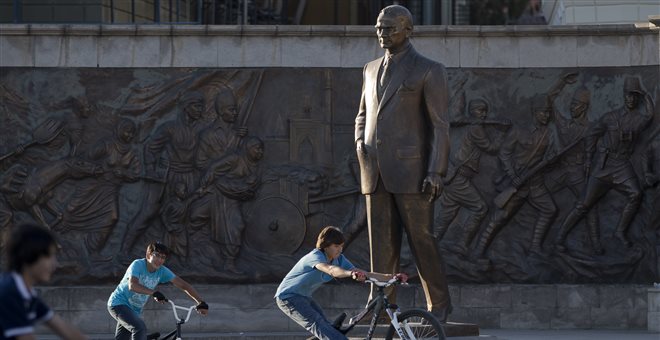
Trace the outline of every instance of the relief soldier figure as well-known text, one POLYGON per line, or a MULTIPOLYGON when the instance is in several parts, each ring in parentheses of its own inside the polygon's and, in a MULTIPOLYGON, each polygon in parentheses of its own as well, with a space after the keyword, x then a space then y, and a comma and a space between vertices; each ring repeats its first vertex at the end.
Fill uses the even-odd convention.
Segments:
POLYGON ((531 106, 534 122, 530 128, 519 128, 512 130, 502 145, 499 156, 503 168, 511 183, 517 190, 500 209, 494 212, 486 229, 482 232, 474 252, 479 258, 484 258, 488 247, 498 232, 519 210, 526 201, 539 212, 534 228, 531 245, 528 250, 533 253, 542 254, 542 244, 546 234, 557 212, 557 208, 544 183, 544 170, 537 171, 538 166, 544 163, 555 155, 556 141, 550 125, 551 113, 547 108, 545 96, 534 96, 531 106))
POLYGON ((90 252, 98 254, 105 244, 119 218, 119 190, 124 182, 134 182, 138 180, 142 170, 141 164, 132 147, 132 142, 137 132, 137 126, 131 119, 121 118, 117 125, 114 137, 108 140, 102 140, 92 147, 88 156, 89 160, 99 165, 98 177, 83 182, 79 182, 63 213, 62 229, 69 231, 83 232, 85 236, 85 245, 90 252))
POLYGON ((197 153, 198 135, 201 128, 199 122, 204 109, 204 97, 201 92, 192 91, 186 93, 180 97, 177 104, 178 110, 176 119, 166 122, 159 127, 145 146, 144 159, 147 176, 152 182, 147 182, 142 207, 130 223, 122 245, 124 249, 129 250, 133 248, 137 239, 149 226, 148 222, 155 216, 159 209, 161 200, 166 199, 174 195, 175 183, 183 183, 189 188, 196 187, 195 164, 194 159, 197 153))
POLYGON ((492 140, 487 130, 487 125, 494 124, 510 126, 511 122, 507 120, 499 120, 487 119, 489 108, 488 103, 482 99, 472 99, 468 105, 469 117, 455 120, 451 122, 451 126, 469 126, 450 164, 448 176, 444 179, 445 188, 440 198, 441 210, 438 224, 434 229, 433 236, 439 240, 443 238, 451 223, 457 215, 461 207, 468 209, 472 213, 464 225, 464 234, 460 242, 455 248, 462 254, 466 254, 468 248, 477 232, 482 221, 487 216, 488 206, 485 200, 472 182, 472 178, 479 173, 479 164, 482 153, 496 154, 499 149, 500 145, 492 140))
POLYGON ((204 196, 192 204, 191 211, 191 225, 195 230, 207 225, 211 226, 211 237, 220 244, 220 252, 224 259, 223 270, 235 274, 244 274, 235 264, 242 242, 245 223, 241 210, 242 202, 253 198, 261 182, 260 175, 258 171, 258 162, 262 159, 264 150, 263 142, 258 137, 248 137, 241 150, 227 155, 211 164, 202 178, 198 193, 204 196))
MULTIPOLYGON (((565 85, 575 83, 577 74, 572 73, 562 77, 548 94, 548 104, 554 112, 558 138, 561 145, 567 145, 579 139, 583 140, 562 154, 557 168, 546 176, 546 183, 552 193, 557 192, 566 187, 578 200, 586 187, 586 179, 589 172, 590 164, 585 158, 586 142, 584 138, 590 123, 587 116, 587 112, 589 108, 591 93, 586 87, 580 87, 575 90, 570 105, 570 119, 565 118, 556 108, 554 101, 565 85)), ((604 253, 600 240, 599 221, 597 209, 592 209, 587 214, 587 224, 593 253, 598 255, 604 253)), ((566 250, 562 245, 558 245, 557 250, 562 252, 566 250)), ((566 235, 559 236, 566 239, 566 235)))
POLYGON ((645 187, 649 188, 652 194, 651 203, 651 215, 649 219, 649 225, 651 228, 655 227, 656 231, 660 232, 660 149, 660 127, 658 127, 655 132, 650 144, 647 147, 642 156, 642 165, 645 187))
POLYGON ((367 63, 363 71, 363 87, 360 106, 355 123, 355 141, 361 173, 361 191, 366 196, 371 259, 371 270, 375 272, 398 272, 399 267, 402 232, 406 232, 415 259, 427 302, 427 308, 443 323, 452 309, 442 257, 431 231, 434 217, 433 202, 441 194, 443 186, 441 178, 446 175, 449 153, 447 80, 445 67, 418 54, 409 41, 413 28, 413 21, 410 12, 402 6, 394 5, 383 9, 378 16, 376 29, 380 46, 386 50, 385 56, 367 63))
POLYGON ((640 134, 651 122, 653 115, 653 103, 651 97, 642 90, 639 78, 627 77, 624 81, 624 106, 602 116, 589 131, 587 135, 588 144, 587 153, 587 162, 593 159, 586 189, 576 207, 571 211, 562 224, 555 244, 560 251, 563 247, 568 233, 597 202, 612 188, 626 195, 627 201, 624 207, 617 225, 614 236, 629 248, 632 244, 626 235, 627 229, 635 215, 641 203, 642 193, 637 176, 630 161, 637 140, 640 134))

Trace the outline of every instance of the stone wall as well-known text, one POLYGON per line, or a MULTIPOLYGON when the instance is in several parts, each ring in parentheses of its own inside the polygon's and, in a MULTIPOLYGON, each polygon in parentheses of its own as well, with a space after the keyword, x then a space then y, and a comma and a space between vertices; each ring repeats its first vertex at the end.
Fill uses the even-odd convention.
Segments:
MULTIPOLYGON (((536 329, 647 329, 647 289, 651 286, 633 285, 511 285, 498 284, 494 285, 450 285, 454 309, 448 321, 476 323, 482 328, 536 329)), ((294 332, 302 330, 278 309, 273 298, 277 285, 273 284, 257 285, 197 285, 197 289, 210 305, 209 317, 192 316, 185 332, 294 332)), ((107 298, 115 287, 109 286, 40 287, 41 294, 56 312, 90 334, 113 333, 115 324, 105 308, 107 298)), ((330 319, 344 311, 352 315, 365 305, 369 290, 367 285, 337 283, 324 285, 315 295, 330 319)), ((144 316, 150 331, 163 331, 171 327, 173 318, 169 305, 159 305, 150 300, 145 307, 144 316)), ((401 308, 425 308, 424 293, 419 285, 412 284, 398 289, 398 303, 401 308)), ((191 300, 175 288, 168 286, 161 289, 167 297, 184 306, 191 304, 191 300)))

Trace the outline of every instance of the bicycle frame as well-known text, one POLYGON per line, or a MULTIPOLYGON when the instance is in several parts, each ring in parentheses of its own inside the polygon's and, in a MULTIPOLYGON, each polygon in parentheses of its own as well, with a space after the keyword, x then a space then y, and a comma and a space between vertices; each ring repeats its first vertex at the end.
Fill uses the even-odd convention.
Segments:
POLYGON ((375 331, 378 319, 382 311, 385 310, 390 319, 393 326, 398 334, 402 337, 406 335, 412 336, 410 328, 404 331, 400 326, 398 320, 398 316, 401 312, 399 307, 395 304, 390 303, 385 295, 384 290, 385 288, 397 283, 400 283, 398 279, 394 278, 386 282, 382 282, 368 277, 365 281, 371 283, 377 287, 377 296, 371 300, 363 310, 349 319, 348 326, 340 331, 345 334, 351 331, 368 313, 373 311, 372 318, 366 338, 366 340, 371 340, 375 331))

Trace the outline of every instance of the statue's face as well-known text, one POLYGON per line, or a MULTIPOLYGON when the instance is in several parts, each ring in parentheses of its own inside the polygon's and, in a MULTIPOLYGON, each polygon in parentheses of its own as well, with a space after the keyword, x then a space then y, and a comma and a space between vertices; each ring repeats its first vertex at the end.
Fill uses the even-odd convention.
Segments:
POLYGON ((585 103, 581 102, 577 100, 572 100, 570 105, 570 109, 571 117, 574 118, 578 118, 583 117, 586 112, 588 105, 585 103))
POLYGON ((537 121, 542 125, 547 125, 550 119, 550 113, 548 110, 544 109, 534 109, 534 115, 537 121))
POLYGON ((231 123, 235 122, 238 116, 238 112, 235 105, 227 105, 222 107, 219 113, 220 116, 224 122, 231 123))
POLYGON ((193 120, 197 120, 201 118, 203 112, 204 106, 204 104, 202 100, 198 100, 190 102, 186 105, 185 110, 185 111, 189 118, 193 120))
POLYGON ((136 133, 135 128, 135 127, 130 125, 126 125, 121 128, 119 132, 119 139, 124 143, 130 143, 133 139, 136 133))
POLYGON ((472 109, 471 109, 470 113, 471 113, 473 117, 483 120, 484 119, 487 117, 487 110, 485 107, 479 106, 481 107, 476 107, 472 109))
POLYGON ((375 25, 380 46, 384 49, 391 51, 396 51, 402 48, 410 35, 410 29, 404 27, 401 20, 397 20, 397 17, 390 15, 381 13, 378 17, 376 27, 375 25))
POLYGON ((256 161, 261 160, 263 157, 264 152, 264 148, 263 144, 259 143, 254 143, 256 144, 251 145, 248 150, 248 157, 253 160, 256 161))
POLYGON ((629 109, 634 109, 638 106, 639 102, 639 95, 635 92, 626 92, 625 95, 624 102, 625 100, 625 106, 629 109))

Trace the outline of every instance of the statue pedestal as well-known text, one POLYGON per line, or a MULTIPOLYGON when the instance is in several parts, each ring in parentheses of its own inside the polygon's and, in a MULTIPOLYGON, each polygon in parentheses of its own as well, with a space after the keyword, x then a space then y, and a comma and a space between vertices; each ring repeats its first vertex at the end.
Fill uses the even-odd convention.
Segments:
POLYGON ((452 322, 448 322, 442 325, 443 329, 447 337, 459 337, 476 336, 480 336, 479 328, 477 324, 452 322))
POLYGON ((648 331, 660 333, 660 285, 647 289, 647 327, 648 331))

